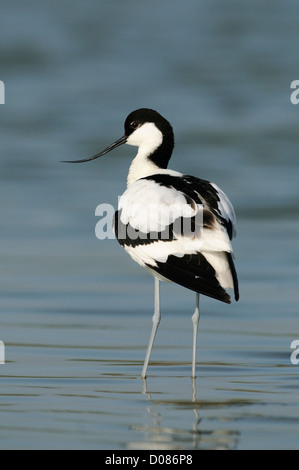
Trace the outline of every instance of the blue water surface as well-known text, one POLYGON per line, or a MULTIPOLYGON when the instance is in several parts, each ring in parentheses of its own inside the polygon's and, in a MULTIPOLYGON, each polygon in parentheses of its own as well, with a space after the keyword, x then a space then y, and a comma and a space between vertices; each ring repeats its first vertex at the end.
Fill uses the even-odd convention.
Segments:
POLYGON ((299 79, 297 61, 299 3, 294 0, 249 1, 226 0, 146 1, 46 0, 2 0, 0 24, 0 78, 5 86, 5 104, 0 104, 0 217, 0 339, 4 342, 6 363, 0 366, 0 449, 298 449, 299 413, 299 365, 291 362, 291 342, 299 338, 298 300, 299 166, 299 107, 290 101, 292 80, 299 79), (232 199, 238 219, 238 235, 234 245, 241 295, 240 302, 227 305, 202 297, 196 381, 190 380, 191 368, 193 293, 174 285, 162 284, 162 318, 145 383, 140 378, 153 312, 153 279, 129 258, 114 239, 97 240, 95 208, 103 203, 117 207, 118 196, 125 190, 128 167, 136 149, 123 146, 100 160, 80 165, 67 165, 60 161, 86 158, 101 150, 123 134, 123 122, 128 113, 139 107, 151 107, 163 114, 174 126, 176 145, 170 168, 216 182, 232 199))

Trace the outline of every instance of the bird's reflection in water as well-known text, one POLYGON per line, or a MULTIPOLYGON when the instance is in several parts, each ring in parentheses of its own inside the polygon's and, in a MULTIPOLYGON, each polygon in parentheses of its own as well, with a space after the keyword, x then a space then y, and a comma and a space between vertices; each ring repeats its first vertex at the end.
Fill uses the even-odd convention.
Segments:
MULTIPOLYGON (((208 404, 197 399, 197 386, 196 379, 192 379, 192 383, 190 389, 190 400, 161 400, 159 392, 151 392, 148 388, 147 379, 142 379, 142 393, 147 397, 148 403, 146 407, 146 420, 149 416, 152 423, 134 426, 130 428, 143 434, 143 438, 138 442, 131 442, 129 447, 139 449, 175 450, 184 449, 231 449, 235 448, 238 440, 238 432, 230 429, 223 429, 223 420, 215 419, 212 415, 213 430, 210 425, 205 424, 207 419, 206 414, 204 421, 202 417, 203 410, 208 408, 208 404), (183 413, 193 410, 193 418, 190 414, 190 427, 180 427, 180 420, 177 419, 175 426, 167 426, 163 425, 163 421, 173 421, 173 414, 168 412, 176 408, 176 416, 178 416, 177 410, 181 409, 183 413)), ((186 423, 186 417, 184 416, 183 422, 186 423)), ((210 406, 214 404, 211 401, 210 406)))
POLYGON ((200 436, 200 432, 198 428, 199 425, 201 420, 196 403, 196 392, 197 394, 196 385, 196 380, 193 376, 192 379, 192 402, 194 406, 193 410, 195 415, 195 419, 192 428, 193 426, 193 436, 194 448, 197 448, 198 442, 198 437, 200 436))

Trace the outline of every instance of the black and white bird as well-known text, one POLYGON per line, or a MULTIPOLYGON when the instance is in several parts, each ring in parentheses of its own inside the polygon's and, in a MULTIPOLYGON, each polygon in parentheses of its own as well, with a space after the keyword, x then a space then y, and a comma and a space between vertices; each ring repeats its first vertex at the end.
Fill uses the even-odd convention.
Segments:
POLYGON ((119 200, 119 205, 114 220, 115 231, 118 241, 133 259, 151 273, 155 280, 155 305, 152 329, 141 376, 145 378, 152 348, 161 317, 160 310, 160 280, 174 282, 196 293, 196 304, 193 316, 193 342, 192 377, 195 377, 198 323, 200 318, 199 307, 199 293, 227 303, 232 302, 226 289, 233 288, 236 302, 239 298, 238 280, 234 264, 231 241, 235 233, 235 215, 233 207, 227 196, 218 186, 208 181, 167 169, 174 147, 174 136, 172 127, 168 121, 153 109, 141 108, 129 114, 124 123, 125 135, 99 153, 89 158, 70 162, 77 163, 93 160, 109 152, 122 144, 127 144, 138 147, 138 152, 131 164, 127 179, 127 188, 119 200))

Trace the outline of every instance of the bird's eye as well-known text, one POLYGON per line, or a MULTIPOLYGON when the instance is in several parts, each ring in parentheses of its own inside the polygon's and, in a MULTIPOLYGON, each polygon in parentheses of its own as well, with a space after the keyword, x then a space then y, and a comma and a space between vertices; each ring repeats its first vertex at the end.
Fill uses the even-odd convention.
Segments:
POLYGON ((131 121, 130 127, 135 130, 136 129, 139 127, 139 123, 135 121, 133 121, 132 123, 131 121))

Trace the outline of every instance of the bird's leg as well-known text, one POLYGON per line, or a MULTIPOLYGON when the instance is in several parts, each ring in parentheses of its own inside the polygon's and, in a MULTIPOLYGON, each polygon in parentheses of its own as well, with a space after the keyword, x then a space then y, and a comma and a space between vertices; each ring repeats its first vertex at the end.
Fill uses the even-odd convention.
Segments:
POLYGON ((194 313, 192 316, 193 328, 193 349, 192 370, 192 377, 195 378, 196 370, 196 360, 197 340, 198 326, 200 317, 199 306, 199 293, 196 293, 196 305, 194 313))
POLYGON ((154 314, 152 320, 153 324, 151 333, 148 345, 148 347, 144 363, 141 376, 143 378, 145 378, 150 357, 154 341, 161 317, 160 310, 160 288, 159 279, 155 278, 155 301, 154 314))

